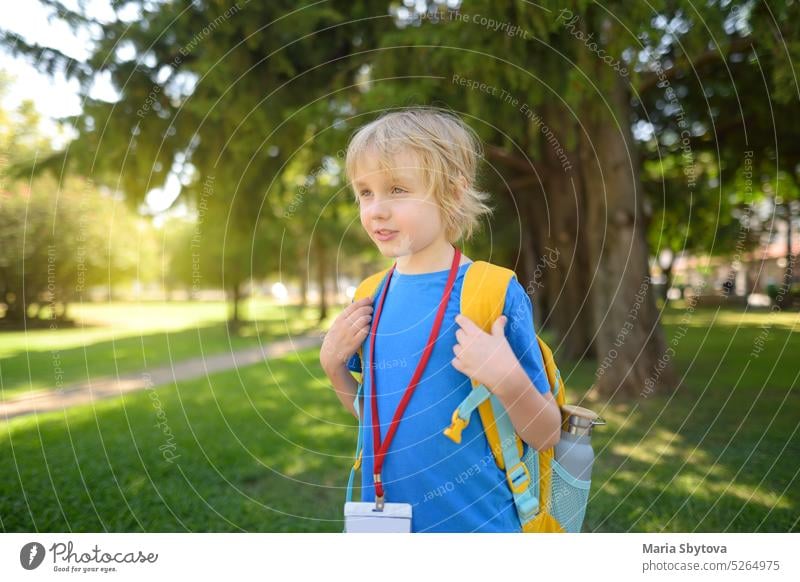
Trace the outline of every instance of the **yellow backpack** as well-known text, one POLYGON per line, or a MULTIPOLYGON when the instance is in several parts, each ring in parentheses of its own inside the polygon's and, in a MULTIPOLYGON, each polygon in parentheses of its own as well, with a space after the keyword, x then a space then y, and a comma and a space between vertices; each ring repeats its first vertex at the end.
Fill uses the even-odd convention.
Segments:
MULTIPOLYGON (((579 532, 583 523, 588 497, 590 482, 575 479, 553 459, 553 447, 539 452, 530 446, 523 456, 523 443, 499 401, 486 387, 472 379, 473 390, 453 413, 451 425, 443 429, 443 435, 460 444, 462 431, 470 421, 471 414, 477 408, 488 441, 496 463, 500 469, 505 471, 524 533, 579 532)), ((475 261, 467 268, 461 294, 460 311, 488 333, 493 323, 502 313, 508 285, 516 274, 512 270, 483 261, 475 261)), ((560 408, 566 403, 565 387, 549 346, 537 335, 552 395, 560 408)), ((386 269, 363 280, 355 293, 354 301, 375 294, 390 269, 386 269)), ((360 425, 355 460, 348 483, 346 500, 351 501, 354 475, 361 465, 361 429, 360 425)), ((354 404, 356 415, 360 410, 361 380, 354 404)), ((363 359, 363 350, 359 347, 359 356, 363 359)))

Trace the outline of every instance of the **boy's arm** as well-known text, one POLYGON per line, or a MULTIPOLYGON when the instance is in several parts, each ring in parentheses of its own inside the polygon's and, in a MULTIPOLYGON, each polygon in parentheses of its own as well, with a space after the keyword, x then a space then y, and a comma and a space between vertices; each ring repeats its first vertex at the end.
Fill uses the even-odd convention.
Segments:
POLYGON ((544 363, 536 335, 532 304, 530 298, 517 280, 513 279, 508 288, 505 315, 511 319, 505 330, 512 351, 509 359, 510 363, 493 391, 506 409, 510 419, 520 437, 524 441, 537 450, 546 450, 559 442, 561 433, 561 415, 560 410, 550 390, 550 385, 544 367, 544 363))
POLYGON ((332 368, 324 369, 325 372, 332 384, 337 396, 345 408, 353 415, 357 417, 353 404, 358 388, 358 382, 351 374, 346 363, 337 363, 332 368))
POLYGON ((462 327, 456 333, 457 343, 454 347, 455 358, 451 362, 455 368, 474 380, 483 384, 498 398, 505 409, 515 430, 524 441, 537 450, 546 450, 560 441, 560 410, 550 391, 550 387, 541 358, 541 352, 533 330, 532 315, 524 316, 510 326, 508 336, 504 334, 508 317, 505 313, 492 324, 491 333, 487 333, 462 313, 456 316, 456 322, 462 327))
POLYGON ((522 440, 537 450, 545 450, 557 444, 560 439, 561 415, 557 404, 550 391, 542 393, 536 388, 525 370, 517 359, 517 365, 513 367, 498 385, 492 390, 507 411, 512 424, 522 440))
MULTIPOLYGON (((355 352, 357 345, 353 345, 353 341, 360 342, 359 338, 363 338, 369 330, 368 324, 371 319, 371 299, 363 298, 358 301, 353 301, 337 318, 327 333, 320 349, 320 363, 342 405, 356 417, 361 418, 354 407, 354 400, 358 391, 359 382, 352 376, 350 372, 361 372, 359 352, 355 352), (356 326, 352 320, 354 312, 362 316, 355 321, 356 326), (345 354, 351 350, 355 351, 349 358, 345 358, 345 354)), ((358 405, 363 412, 363 406, 361 402, 358 405)))
POLYGON ((536 334, 531 300, 515 277, 509 284, 502 316, 493 324, 490 336, 477 328, 480 338, 484 343, 483 350, 490 355, 489 360, 477 369, 486 368, 484 383, 498 398, 507 411, 511 422, 521 439, 536 450, 546 450, 559 442, 561 435, 561 415, 558 405, 550 391, 550 386, 536 334))

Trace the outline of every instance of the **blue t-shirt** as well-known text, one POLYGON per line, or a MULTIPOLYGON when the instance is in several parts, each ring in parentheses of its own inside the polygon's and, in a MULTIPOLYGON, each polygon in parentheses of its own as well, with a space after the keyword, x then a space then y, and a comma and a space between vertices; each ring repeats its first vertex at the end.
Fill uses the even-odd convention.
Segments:
MULTIPOLYGON (((462 435, 462 444, 456 444, 442 433, 450 425, 453 412, 472 389, 470 379, 451 365, 458 326, 454 319, 460 311, 460 298, 468 263, 460 267, 430 359, 402 417, 383 464, 382 478, 387 502, 412 503, 412 532, 519 532, 521 528, 505 473, 496 464, 476 409, 462 435)), ((418 274, 401 274, 395 270, 386 297, 377 332, 374 362, 381 436, 383 442, 430 334, 449 270, 418 274)), ((503 312, 507 317, 505 334, 514 352, 536 387, 542 394, 550 390, 534 328, 531 300, 515 277, 511 279, 503 312)), ((362 477, 362 501, 374 501, 371 396, 370 373, 364 373, 362 393, 364 398, 362 477)), ((357 352, 347 364, 354 373, 363 371, 357 352)), ((369 341, 362 345, 365 359, 369 359, 369 341)), ((378 287, 374 308, 384 284, 385 280, 378 287)))

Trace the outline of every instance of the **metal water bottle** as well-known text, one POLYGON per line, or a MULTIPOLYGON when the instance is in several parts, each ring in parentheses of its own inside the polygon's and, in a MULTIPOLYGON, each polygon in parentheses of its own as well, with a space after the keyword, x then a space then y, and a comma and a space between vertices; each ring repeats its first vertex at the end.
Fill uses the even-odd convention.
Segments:
POLYGON ((594 453, 591 443, 591 435, 593 426, 606 424, 597 414, 590 410, 579 406, 569 405, 565 405, 561 407, 563 422, 560 441, 556 445, 554 449, 554 458, 564 469, 577 479, 590 482, 594 453))

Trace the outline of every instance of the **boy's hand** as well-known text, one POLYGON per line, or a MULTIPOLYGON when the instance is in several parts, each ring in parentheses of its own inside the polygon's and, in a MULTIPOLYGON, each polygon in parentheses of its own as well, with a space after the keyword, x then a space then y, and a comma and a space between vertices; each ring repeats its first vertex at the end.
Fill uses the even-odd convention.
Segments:
POLYGON ((493 324, 490 333, 486 333, 475 323, 463 314, 458 314, 455 319, 460 328, 456 332, 457 343, 453 348, 455 356, 451 363, 455 369, 484 385, 494 393, 502 383, 505 378, 512 376, 512 372, 520 364, 505 336, 504 329, 507 318, 501 315, 493 324))
POLYGON ((323 369, 327 371, 347 362, 356 352, 369 333, 373 310, 372 297, 366 297, 347 306, 335 320, 326 334, 320 350, 320 361, 323 369))

